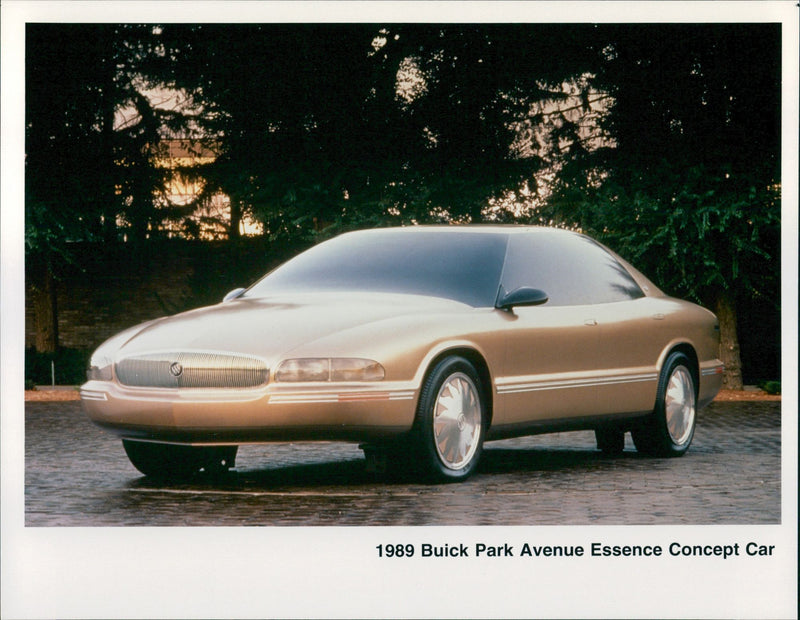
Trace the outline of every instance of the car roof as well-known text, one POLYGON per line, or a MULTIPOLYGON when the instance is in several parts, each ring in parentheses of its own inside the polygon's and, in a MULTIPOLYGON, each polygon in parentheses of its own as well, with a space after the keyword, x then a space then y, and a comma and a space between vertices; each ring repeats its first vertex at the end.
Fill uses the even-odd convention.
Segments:
POLYGON ((549 234, 564 234, 579 235, 583 233, 565 229, 541 226, 510 224, 455 224, 451 225, 416 225, 393 227, 362 229, 343 234, 376 234, 393 231, 400 232, 407 234, 433 232, 462 233, 468 232, 473 233, 522 234, 526 233, 549 234))

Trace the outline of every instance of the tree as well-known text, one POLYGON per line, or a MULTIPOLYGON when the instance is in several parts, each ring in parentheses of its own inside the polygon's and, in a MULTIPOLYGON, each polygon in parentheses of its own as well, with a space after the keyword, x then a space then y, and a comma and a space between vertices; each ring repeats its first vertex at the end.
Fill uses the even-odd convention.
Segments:
POLYGON ((161 39, 159 30, 153 27, 82 24, 28 24, 26 34, 26 177, 25 181, 26 251, 29 277, 35 297, 38 350, 51 352, 58 348, 58 326, 55 282, 61 265, 75 261, 69 249, 73 241, 96 239, 111 243, 117 242, 119 218, 128 219, 132 239, 145 239, 153 221, 153 193, 163 185, 163 174, 154 167, 153 154, 167 120, 175 126, 178 122, 174 113, 155 110, 141 92, 166 80, 168 65, 178 60, 173 46, 161 39), (121 130, 116 126, 119 112, 127 106, 134 106, 139 117, 121 130))
POLYGON ((240 25, 166 26, 164 31, 182 29, 188 39, 181 74, 187 88, 193 83, 204 102, 206 131, 222 144, 220 156, 208 170, 208 193, 222 191, 231 197, 233 222, 238 221, 237 208, 261 219, 271 237, 304 237, 325 226, 344 227, 440 221, 481 221, 491 216, 486 204, 532 179, 541 162, 527 139, 520 144, 518 123, 529 116, 532 102, 553 95, 541 85, 560 81, 576 72, 583 61, 581 37, 591 26, 547 27, 543 26, 337 25, 240 25))
POLYGON ((57 312, 54 279, 55 264, 67 259, 67 241, 99 230, 101 218, 105 211, 103 204, 112 194, 104 165, 111 157, 93 157, 103 152, 102 82, 105 76, 96 69, 105 62, 89 63, 80 50, 86 33, 71 29, 57 36, 53 26, 28 26, 26 42, 26 204, 26 255, 30 280, 34 292, 37 327, 36 348, 41 351, 54 351, 58 344, 57 312))
POLYGON ((777 25, 610 26, 596 50, 591 88, 612 95, 614 105, 602 124, 612 142, 603 148, 589 149, 573 133, 549 204, 549 212, 561 221, 600 236, 650 272, 668 290, 701 301, 716 311, 721 323, 720 358, 726 363, 726 387, 741 389, 742 379, 736 320, 737 300, 743 296, 758 297, 777 308, 780 206, 779 147, 780 37, 777 25))
MULTIPOLYGON (((777 298, 773 262, 778 252, 778 157, 779 27, 774 25, 568 25, 170 24, 162 26, 29 25, 26 201, 28 256, 37 290, 53 291, 49 278, 72 238, 118 239, 121 225, 134 245, 162 233, 165 217, 177 229, 199 204, 222 192, 231 199, 226 235, 235 241, 245 215, 261 220, 270 242, 299 247, 340 229, 394 224, 525 220, 578 227, 601 236, 653 274, 666 289, 704 301, 720 314, 726 348, 736 353, 735 308, 744 295, 777 298), (199 178, 195 167, 168 169, 156 165, 162 139, 201 139, 213 145, 218 157, 202 171, 204 190, 194 203, 164 206, 163 189, 170 173, 199 178), (149 93, 155 87, 168 88, 195 102, 193 110, 157 106, 149 93), (541 186, 552 183, 547 208, 539 209, 541 186), (524 206, 508 197, 527 195, 524 206)), ((52 297, 39 307, 55 310, 52 297)))

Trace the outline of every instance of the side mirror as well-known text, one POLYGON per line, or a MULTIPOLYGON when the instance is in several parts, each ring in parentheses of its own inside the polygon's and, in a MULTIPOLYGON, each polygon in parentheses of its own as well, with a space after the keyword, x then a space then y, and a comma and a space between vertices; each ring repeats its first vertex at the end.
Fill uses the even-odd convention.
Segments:
POLYGON ((507 310, 515 306, 534 306, 546 303, 549 299, 547 294, 543 290, 526 287, 521 287, 503 295, 496 305, 497 309, 507 310))
POLYGON ((224 303, 228 302, 237 298, 247 289, 243 288, 236 288, 225 295, 222 301, 224 303))

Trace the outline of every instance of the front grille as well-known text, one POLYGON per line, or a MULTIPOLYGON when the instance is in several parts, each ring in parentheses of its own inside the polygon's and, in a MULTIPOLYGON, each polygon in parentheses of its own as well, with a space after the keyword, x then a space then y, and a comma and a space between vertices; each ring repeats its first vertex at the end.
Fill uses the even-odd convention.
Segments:
POLYGON ((269 371, 264 362, 257 358, 239 355, 198 352, 171 353, 167 352, 139 355, 120 360, 116 365, 116 374, 119 381, 126 386, 166 388, 247 388, 256 387, 267 383, 269 371))

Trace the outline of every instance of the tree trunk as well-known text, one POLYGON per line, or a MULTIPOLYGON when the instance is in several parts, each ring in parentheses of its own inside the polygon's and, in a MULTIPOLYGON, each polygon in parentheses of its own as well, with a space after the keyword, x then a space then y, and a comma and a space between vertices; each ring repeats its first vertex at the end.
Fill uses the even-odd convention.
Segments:
POLYGON ((726 291, 721 291, 717 296, 715 302, 715 312, 718 318, 720 326, 720 336, 719 357, 725 366, 723 378, 723 389, 739 390, 743 389, 742 368, 737 330, 737 323, 735 301, 731 293, 726 291))
POLYGON ((34 308, 36 332, 35 347, 38 352, 45 353, 55 352, 59 343, 57 304, 57 294, 54 276, 50 268, 45 268, 41 282, 36 283, 33 293, 34 297, 34 308))
POLYGON ((239 239, 241 236, 240 229, 240 225, 242 217, 242 212, 241 205, 238 199, 231 195, 230 200, 230 220, 228 232, 230 240, 239 239))
MULTIPOLYGON (((113 58, 109 56, 103 58, 100 69, 102 77, 102 105, 101 150, 97 157, 98 163, 103 169, 103 184, 99 192, 102 201, 100 212, 102 223, 102 238, 105 243, 117 243, 117 224, 116 220, 118 211, 115 178, 115 156, 114 147, 115 137, 114 126, 116 105, 115 100, 115 85, 114 81, 116 69, 113 58)), ((112 37, 107 28, 102 30, 103 44, 105 50, 112 50, 112 37)))

